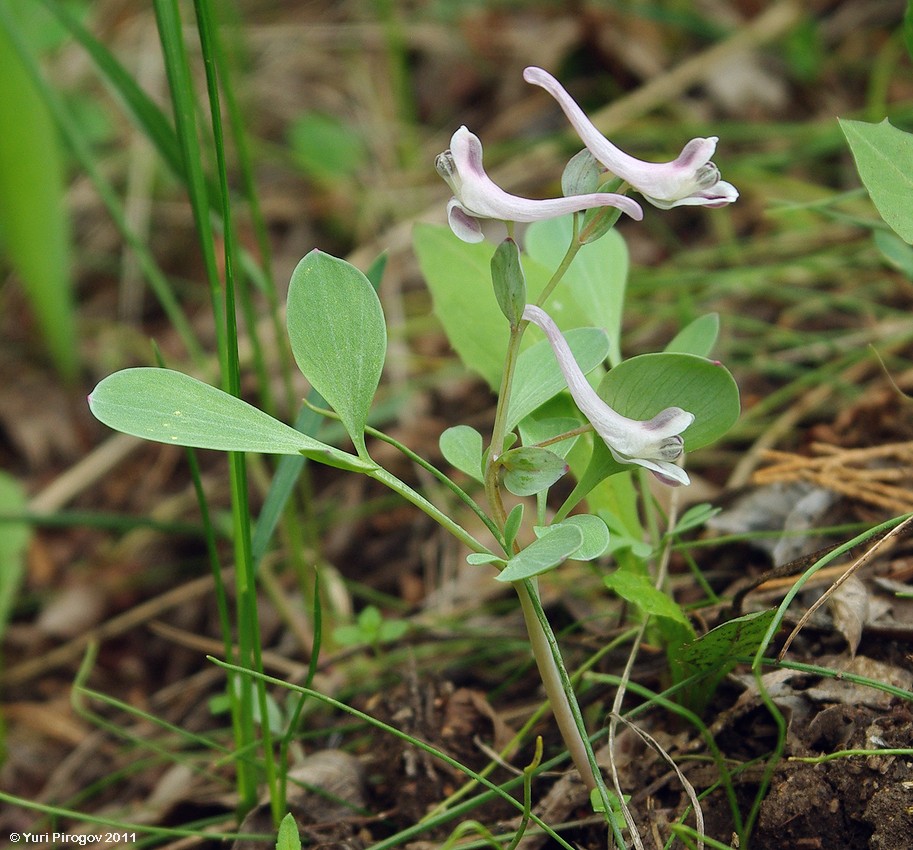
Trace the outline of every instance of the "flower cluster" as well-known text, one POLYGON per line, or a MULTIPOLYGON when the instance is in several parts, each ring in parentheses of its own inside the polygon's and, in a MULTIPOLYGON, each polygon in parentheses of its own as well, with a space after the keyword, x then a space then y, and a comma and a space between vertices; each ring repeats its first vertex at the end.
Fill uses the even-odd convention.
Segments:
MULTIPOLYGON (((588 150, 597 161, 640 193, 653 205, 663 209, 683 205, 724 206, 738 199, 738 191, 731 184, 720 179, 719 169, 710 159, 716 149, 717 137, 695 138, 688 142, 675 160, 663 163, 648 163, 626 154, 601 134, 578 105, 556 79, 543 69, 534 66, 524 69, 525 80, 546 90, 556 99, 588 150)), ((491 180, 484 170, 482 144, 464 125, 453 134, 449 149, 437 157, 435 167, 454 193, 448 205, 448 219, 453 232, 463 241, 476 242, 483 240, 479 219, 496 219, 514 222, 529 222, 602 206, 616 207, 637 221, 644 216, 640 205, 625 195, 609 193, 592 193, 552 199, 532 200, 507 193, 491 180)))
MULTIPOLYGON (((739 197, 735 186, 721 179, 719 168, 711 161, 718 141, 717 137, 691 139, 672 162, 649 163, 628 155, 602 135, 575 101, 552 75, 539 67, 527 67, 523 79, 546 90, 555 99, 595 160, 660 210, 689 204, 715 208, 730 204, 739 197)), ((453 134, 449 149, 437 157, 435 167, 454 193, 447 207, 449 225, 456 236, 469 243, 484 240, 479 219, 493 219, 511 222, 531 222, 598 207, 614 207, 637 221, 643 218, 642 206, 625 194, 609 193, 572 194, 561 198, 534 200, 511 195, 492 181, 484 171, 482 144, 464 125, 453 134)), ((526 305, 521 318, 538 326, 546 335, 575 403, 619 463, 637 464, 651 471, 658 479, 669 485, 689 484, 687 473, 674 462, 683 452, 682 432, 692 424, 694 415, 676 407, 666 408, 647 421, 631 420, 611 408, 590 386, 556 324, 540 306, 526 305)))

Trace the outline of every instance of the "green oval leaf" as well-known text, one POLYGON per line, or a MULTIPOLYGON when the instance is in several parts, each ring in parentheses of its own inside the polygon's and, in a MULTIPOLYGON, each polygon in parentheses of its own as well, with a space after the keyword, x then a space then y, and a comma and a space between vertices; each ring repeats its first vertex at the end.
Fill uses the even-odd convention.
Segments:
POLYGON ((719 439, 736 421, 740 411, 738 388, 730 373, 720 364, 694 355, 678 353, 656 353, 642 355, 629 359, 615 367, 605 376, 598 389, 598 395, 617 411, 632 419, 647 420, 667 407, 676 406, 694 414, 696 420, 682 433, 685 451, 691 451, 719 439))
POLYGON ((507 563, 501 558, 491 553, 471 553, 466 556, 467 563, 474 565, 497 564, 503 564, 507 563))
POLYGON ((358 458, 305 435, 240 399, 182 373, 167 369, 140 367, 117 372, 102 380, 89 396, 89 406, 96 418, 113 429, 145 439, 189 447, 229 451, 281 454, 304 454, 324 462, 364 470, 374 467, 358 458))
POLYGON ((386 331, 383 312, 377 294, 364 274, 347 262, 315 250, 302 259, 292 274, 288 297, 287 324, 292 350, 299 367, 307 379, 339 416, 355 445, 359 455, 366 456, 364 433, 370 407, 379 382, 386 351, 386 331))
POLYGON ((777 613, 776 608, 745 615, 726 622, 712 629, 702 636, 680 648, 677 653, 677 659, 684 667, 687 675, 720 668, 727 669, 735 664, 738 657, 753 655, 758 649, 777 613))
POLYGON ((483 442, 482 436, 476 429, 466 425, 459 425, 447 429, 440 435, 439 446, 443 456, 453 467, 463 472, 480 483, 484 482, 482 470, 483 442))
POLYGON ((703 357, 708 357, 716 342, 719 332, 720 322, 718 313, 710 313, 699 317, 690 323, 677 334, 666 347, 665 351, 670 352, 691 354, 703 357))
POLYGON ((622 598, 640 608, 645 614, 670 619, 690 628, 690 624, 678 604, 665 593, 655 587, 647 576, 620 569, 603 579, 606 587, 622 598))
POLYGON ((514 239, 508 238, 500 243, 491 260, 491 275, 494 293, 500 309, 512 327, 519 325, 526 302, 526 284, 518 247, 514 239))
POLYGON ((574 559, 583 561, 592 560, 602 555, 608 550, 610 542, 610 533, 606 524, 600 517, 588 514, 576 514, 559 523, 543 527, 533 527, 537 537, 542 537, 558 528, 568 525, 576 526, 583 534, 583 542, 581 546, 574 554, 574 559))
POLYGON ((535 541, 508 561, 507 566, 495 577, 498 581, 511 582, 529 578, 539 575, 558 566, 574 554, 583 545, 583 535, 579 528, 572 525, 563 526, 535 541))
POLYGON ((910 213, 913 193, 913 136, 894 127, 885 119, 876 125, 860 121, 837 119, 851 149, 860 177, 881 217, 905 242, 913 244, 913 218, 910 213))
MULTIPOLYGON (((598 394, 617 411, 633 419, 646 420, 667 407, 676 406, 695 414, 695 421, 682 434, 686 452, 701 447, 721 437, 737 420, 740 410, 738 387, 728 370, 718 363, 693 355, 678 353, 655 353, 638 356, 625 361, 608 373, 598 387, 598 394)), ((602 440, 594 438, 590 461, 568 501, 573 506, 608 476, 633 469, 631 465, 616 461, 602 440)))
POLYGON ((292 814, 288 813, 284 817, 280 824, 277 835, 276 850, 301 850, 301 841, 296 820, 292 814))
POLYGON ((506 551, 511 551, 522 523, 524 512, 524 505, 521 501, 512 508, 506 519, 503 532, 504 536, 504 544, 506 551))

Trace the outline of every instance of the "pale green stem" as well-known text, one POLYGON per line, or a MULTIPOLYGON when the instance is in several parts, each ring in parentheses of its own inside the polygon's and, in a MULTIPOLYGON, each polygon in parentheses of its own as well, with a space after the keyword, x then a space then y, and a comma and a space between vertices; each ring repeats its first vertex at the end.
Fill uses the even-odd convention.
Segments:
POLYGON ((554 437, 547 439, 535 444, 536 447, 544 448, 554 444, 560 442, 594 431, 593 425, 587 423, 578 427, 562 433, 554 437))
POLYGON ((507 416, 512 385, 521 339, 528 322, 523 321, 511 327, 509 342, 499 392, 494 424, 484 478, 486 496, 493 512, 496 523, 503 527, 506 517, 498 486, 498 459, 503 452, 504 442, 506 436, 507 416))
POLYGON ((564 683, 554 659, 550 643, 538 617, 532 596, 538 592, 532 580, 513 583, 520 603, 531 646, 547 696, 557 723, 570 755, 588 790, 595 788, 597 784, 588 756, 584 740, 580 734, 568 699, 564 689, 564 683))
POLYGON ((575 215, 574 236, 562 261, 540 294, 536 302, 536 306, 542 307, 564 275, 582 246, 582 243, 577 240, 577 223, 575 215))
POLYGON ((489 549, 471 535, 467 530, 451 519, 426 498, 388 471, 378 466, 369 470, 365 470, 363 474, 380 482, 419 508, 474 552, 492 554, 489 549))
POLYGON ((613 813, 612 805, 589 739, 586 734, 584 720, 576 698, 571 679, 564 665, 559 646, 539 600, 535 579, 514 583, 520 597, 522 609, 537 663, 551 706, 563 738, 576 767, 589 792, 596 790, 602 805, 604 815, 618 849, 626 846, 618 823, 613 813), (545 657, 550 663, 546 666, 541 662, 545 657))
MULTIPOLYGON (((529 580, 512 583, 519 598, 533 654, 555 719, 573 761, 588 790, 597 789, 604 806, 606 817, 618 846, 624 847, 622 835, 613 815, 606 788, 601 778, 592 748, 586 736, 585 724, 555 638, 540 603, 535 583, 529 580)), ((496 523, 503 528, 506 516, 500 492, 497 460, 503 451, 512 383, 521 339, 528 322, 521 322, 512 327, 502 378, 485 475, 485 491, 496 523)), ((577 223, 575 218, 574 237, 563 260, 540 295, 537 305, 543 304, 561 280, 582 245, 577 239, 577 223)))
MULTIPOLYGON (((415 463, 426 470, 449 489, 474 512, 485 525, 503 548, 503 534, 493 521, 469 495, 444 473, 404 444, 384 432, 371 426, 366 426, 365 433, 387 443, 395 448, 415 463)), ((306 399, 302 402, 309 409, 324 417, 340 421, 338 414, 331 409, 319 407, 306 399)))

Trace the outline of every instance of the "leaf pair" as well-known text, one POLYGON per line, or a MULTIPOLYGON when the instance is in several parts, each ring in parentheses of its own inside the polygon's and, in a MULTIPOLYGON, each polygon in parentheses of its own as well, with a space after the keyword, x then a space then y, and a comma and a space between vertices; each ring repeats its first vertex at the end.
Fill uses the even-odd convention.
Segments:
POLYGON ((364 433, 370 408, 380 377, 386 352, 386 329, 380 301, 367 278, 350 264, 314 250, 301 261, 293 273, 288 298, 287 325, 292 348, 297 364, 313 386, 337 413, 355 445, 357 456, 340 450, 305 435, 232 395, 181 373, 165 369, 143 368, 123 370, 104 379, 89 396, 90 409, 100 421, 119 431, 154 441, 214 450, 303 455, 330 465, 361 472, 375 468, 365 449, 364 433))
POLYGON ((534 528, 537 539, 508 560, 487 554, 470 554, 466 560, 472 564, 495 563, 503 564, 503 568, 496 578, 500 582, 514 582, 535 577, 555 568, 571 558, 578 560, 592 560, 602 555, 609 547, 609 530, 601 519, 592 515, 580 514, 549 526, 534 528))

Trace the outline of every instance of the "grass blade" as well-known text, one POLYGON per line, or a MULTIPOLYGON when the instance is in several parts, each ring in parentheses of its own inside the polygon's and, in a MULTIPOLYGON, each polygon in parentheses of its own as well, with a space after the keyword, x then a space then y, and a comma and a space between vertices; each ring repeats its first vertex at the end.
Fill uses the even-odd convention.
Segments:
POLYGON ((6 28, 0 27, 0 139, 0 228, 5 250, 21 281, 38 322, 47 348, 59 373, 69 382, 75 380, 78 370, 76 322, 70 268, 70 224, 64 199, 65 185, 63 158, 57 130, 50 111, 6 28))

